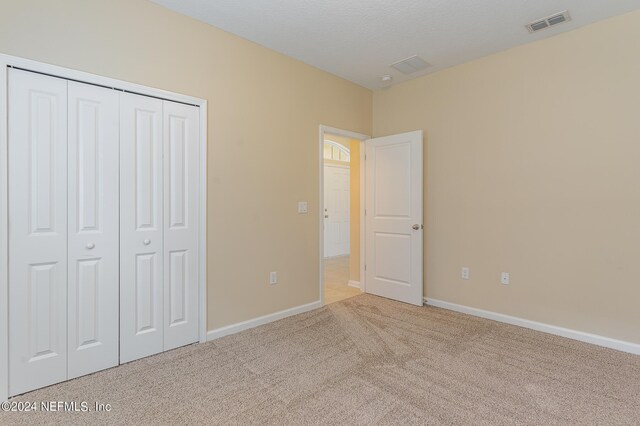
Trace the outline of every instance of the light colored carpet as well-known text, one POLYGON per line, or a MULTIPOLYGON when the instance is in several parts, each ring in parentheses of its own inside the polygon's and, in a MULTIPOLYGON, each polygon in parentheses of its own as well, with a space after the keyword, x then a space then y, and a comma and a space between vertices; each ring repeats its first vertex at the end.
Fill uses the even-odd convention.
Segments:
POLYGON ((360 290, 356 288, 348 286, 350 272, 349 261, 349 256, 336 257, 324 259, 324 298, 325 304, 329 304, 362 294, 360 290))
POLYGON ((114 405, 110 413, 0 413, 0 424, 36 424, 45 422, 63 424, 217 424, 234 425, 257 424, 441 424, 446 425, 583 424, 587 425, 638 424, 640 417, 640 357, 432 307, 416 307, 368 295, 360 295, 315 311, 292 317, 205 344, 190 346, 20 396, 19 401, 97 401, 114 405))

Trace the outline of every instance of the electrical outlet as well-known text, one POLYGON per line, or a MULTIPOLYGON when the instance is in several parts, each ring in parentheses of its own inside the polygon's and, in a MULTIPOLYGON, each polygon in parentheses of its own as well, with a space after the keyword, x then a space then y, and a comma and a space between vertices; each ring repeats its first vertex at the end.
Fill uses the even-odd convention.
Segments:
POLYGON ((277 272, 273 271, 275 272, 270 272, 269 282, 271 286, 277 283, 277 272))
POLYGON ((465 280, 468 280, 470 277, 470 271, 468 267, 462 267, 461 270, 461 278, 465 280))
POLYGON ((510 274, 507 272, 502 272, 501 277, 501 284, 505 285, 509 285, 510 283, 510 274))

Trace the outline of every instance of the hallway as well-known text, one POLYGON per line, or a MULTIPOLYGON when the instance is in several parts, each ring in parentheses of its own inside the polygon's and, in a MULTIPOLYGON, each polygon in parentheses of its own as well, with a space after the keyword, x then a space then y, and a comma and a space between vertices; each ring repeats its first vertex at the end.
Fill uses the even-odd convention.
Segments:
POLYGON ((349 256, 343 256, 339 257, 329 258, 324 259, 324 297, 325 305, 339 301, 361 294, 361 291, 357 288, 348 286, 349 278, 349 256))

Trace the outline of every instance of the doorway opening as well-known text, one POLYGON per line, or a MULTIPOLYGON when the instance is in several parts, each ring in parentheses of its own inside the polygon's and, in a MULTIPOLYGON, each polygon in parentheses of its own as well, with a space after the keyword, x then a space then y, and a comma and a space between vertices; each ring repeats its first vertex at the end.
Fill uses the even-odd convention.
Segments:
POLYGON ((323 304, 329 304, 355 296, 364 291, 363 268, 363 218, 364 151, 364 141, 369 137, 357 133, 321 126, 320 133, 320 185, 321 227, 320 231, 321 249, 320 293, 323 304))

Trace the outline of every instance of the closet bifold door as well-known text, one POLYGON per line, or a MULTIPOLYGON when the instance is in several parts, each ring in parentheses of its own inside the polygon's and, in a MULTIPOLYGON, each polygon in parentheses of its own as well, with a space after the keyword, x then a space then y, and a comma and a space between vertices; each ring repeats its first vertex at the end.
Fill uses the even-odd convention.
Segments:
POLYGON ((199 136, 199 108, 164 100, 163 126, 164 130, 164 274, 164 351, 198 341, 199 300, 198 291, 198 246, 199 168, 198 164, 199 136))
POLYGON ((163 351, 163 215, 162 100, 128 93, 120 93, 120 362, 124 363, 163 351))
POLYGON ((14 395, 66 380, 67 376, 67 84, 65 80, 10 68, 8 85, 9 99, 8 117, 9 190, 9 394, 14 395))
POLYGON ((119 93, 113 90, 70 81, 68 85, 68 307, 68 379, 73 378, 118 365, 119 322, 119 237, 119 175, 119 93))

